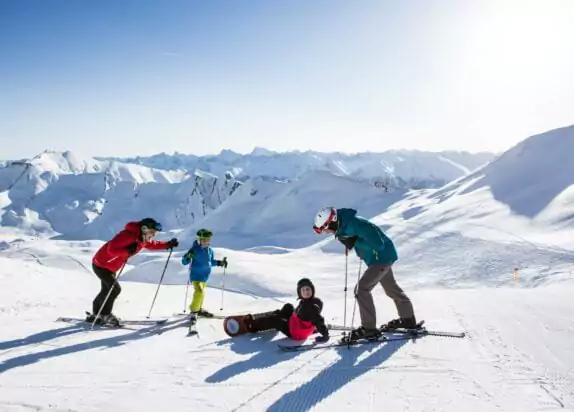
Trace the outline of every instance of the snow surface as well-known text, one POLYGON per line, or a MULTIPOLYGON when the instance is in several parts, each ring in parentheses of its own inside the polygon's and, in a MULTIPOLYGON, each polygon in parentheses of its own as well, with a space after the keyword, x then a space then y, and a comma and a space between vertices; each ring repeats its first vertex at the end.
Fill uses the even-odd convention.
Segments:
MULTIPOLYGON (((173 410, 229 411, 248 410, 289 411, 368 410, 459 411, 463 408, 474 411, 574 411, 574 308, 570 301, 574 291, 572 280, 533 288, 512 286, 486 289, 451 289, 443 283, 439 290, 433 277, 421 276, 415 286, 398 265, 395 276, 412 299, 419 319, 425 319, 428 327, 437 330, 464 331, 469 335, 463 339, 432 337, 360 347, 319 350, 296 354, 280 353, 275 343, 290 343, 289 339, 269 332, 230 339, 223 333, 221 320, 199 320, 200 337, 187 337, 184 321, 172 315, 183 310, 185 293, 185 270, 178 262, 181 254, 173 255, 151 315, 171 317, 162 327, 91 331, 78 325, 54 321, 59 316, 82 316, 100 287, 97 278, 82 267, 98 245, 85 242, 63 242, 41 239, 22 239, 17 246, 5 236, 9 249, 0 255, 0 319, 3 325, 0 334, 0 411, 140 411, 173 410)), ((301 276, 311 276, 324 303, 327 322, 343 324, 344 256, 308 249, 275 255, 217 249, 217 254, 230 256, 223 307, 221 312, 221 269, 216 269, 206 296, 206 308, 218 313, 259 312, 278 308, 285 302, 295 303, 295 283, 301 276)), ((115 312, 125 318, 144 318, 148 313, 168 253, 151 252, 137 258, 124 277, 115 312)), ((374 291, 379 323, 396 316, 396 311, 379 286, 374 291)), ((349 289, 354 286, 358 263, 352 256, 349 260, 349 289)), ((347 324, 351 323, 353 302, 350 292, 347 297, 347 324)))

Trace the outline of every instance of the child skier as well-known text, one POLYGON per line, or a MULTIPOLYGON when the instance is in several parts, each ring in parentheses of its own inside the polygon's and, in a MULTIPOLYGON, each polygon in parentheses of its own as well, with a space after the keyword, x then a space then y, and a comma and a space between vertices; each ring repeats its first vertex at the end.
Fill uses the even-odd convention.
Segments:
POLYGON ((323 306, 322 302, 319 298, 315 297, 315 288, 312 282, 307 278, 303 278, 297 282, 297 292, 299 303, 296 308, 290 303, 285 304, 281 309, 270 312, 252 315, 246 320, 246 324, 248 332, 253 333, 274 329, 279 331, 288 337, 294 340, 305 340, 311 335, 317 332, 321 334, 314 339, 316 343, 329 341, 329 331, 321 314, 323 306))
POLYGON ((214 315, 202 308, 205 296, 205 289, 211 273, 211 266, 219 266, 227 268, 227 258, 225 257, 221 260, 215 260, 213 249, 210 246, 212 236, 212 232, 206 229, 200 229, 197 233, 197 237, 192 246, 182 258, 182 264, 187 265, 191 263, 189 271, 189 280, 192 284, 194 291, 192 301, 189 307, 191 314, 191 321, 195 322, 198 316, 205 317, 211 317, 214 315))
POLYGON ((110 324, 116 326, 120 326, 120 321, 112 312, 114 302, 122 290, 116 279, 116 272, 122 268, 130 257, 135 255, 144 248, 151 250, 159 250, 172 249, 178 247, 178 240, 174 238, 167 242, 152 240, 156 233, 162 230, 161 224, 152 218, 145 218, 140 221, 128 222, 125 228, 99 249, 92 259, 92 269, 101 282, 101 290, 95 298, 92 307, 93 313, 87 316, 86 321, 93 322, 97 314, 100 313, 100 317, 96 320, 96 324, 110 324))

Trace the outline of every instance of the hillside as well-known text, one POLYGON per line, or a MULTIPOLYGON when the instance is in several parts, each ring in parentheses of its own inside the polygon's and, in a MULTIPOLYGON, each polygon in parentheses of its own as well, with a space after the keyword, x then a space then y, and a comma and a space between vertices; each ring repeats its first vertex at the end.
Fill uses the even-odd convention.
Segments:
POLYGON ((107 162, 81 157, 69 152, 45 152, 29 160, 9 162, 0 170, 0 215, 2 226, 12 226, 42 235, 57 235, 65 239, 107 239, 124 226, 127 221, 152 215, 162 222, 166 230, 184 227, 216 208, 226 200, 239 184, 235 180, 199 172, 190 175, 182 171, 169 171, 152 169, 148 167, 111 161, 107 162))
MULTIPOLYGON (((0 215, 3 226, 17 227, 31 234, 54 236, 58 239, 79 240, 93 239, 106 240, 122 229, 127 221, 152 216, 161 221, 166 231, 160 236, 170 236, 169 231, 185 230, 180 236, 188 244, 198 227, 208 227, 216 232, 218 245, 234 248, 279 247, 275 252, 280 254, 286 248, 296 248, 309 245, 316 241, 316 235, 310 229, 314 215, 319 208, 327 204, 356 207, 368 216, 377 215, 402 197, 406 190, 396 181, 378 181, 381 185, 359 177, 357 173, 340 173, 346 166, 368 174, 367 163, 359 157, 346 165, 331 163, 331 167, 315 170, 310 169, 296 179, 283 180, 262 176, 253 177, 242 183, 233 177, 236 169, 223 171, 221 177, 198 169, 189 174, 186 170, 163 170, 115 161, 100 161, 68 152, 45 152, 31 160, 8 162, 0 171, 0 215)), ((440 166, 453 166, 450 162, 437 161, 434 174, 422 185, 433 185, 434 177, 442 173, 440 166)), ((282 156, 286 170, 297 163, 298 155, 292 154, 293 158, 282 156)), ((255 155, 274 158, 275 154, 259 150, 255 155)), ((404 168, 400 174, 406 177, 410 172, 404 168)), ((254 171, 265 173, 264 169, 254 171)))
MULTIPOLYGON (((574 165, 569 159, 574 151, 574 125, 530 137, 517 145, 486 166, 437 190, 412 191, 373 220, 385 228, 398 246, 400 273, 413 282, 428 282, 432 278, 436 284, 463 287, 475 287, 487 284, 496 286, 513 284, 515 267, 521 284, 535 285, 574 277, 574 165)), ((336 242, 325 240, 314 247, 329 251, 340 250, 336 242)))
POLYGON ((295 180, 312 171, 328 171, 335 174, 373 182, 387 182, 398 188, 438 187, 483 165, 495 156, 491 153, 475 153, 447 151, 438 153, 408 150, 392 150, 380 153, 367 152, 354 154, 332 153, 309 151, 304 152, 296 151, 279 153, 262 148, 255 148, 251 153, 243 155, 229 150, 224 150, 217 155, 196 156, 177 153, 170 155, 163 153, 147 157, 111 158, 123 162, 138 164, 165 170, 203 170, 219 175, 231 170, 238 179, 244 181, 251 177, 266 177, 282 180, 295 180))
POLYGON ((244 184, 220 207, 202 219, 197 221, 178 236, 189 244, 193 241, 197 228, 206 227, 214 231, 215 235, 214 242, 217 246, 239 249, 267 246, 273 246, 283 248, 299 248, 307 246, 317 241, 318 236, 312 229, 315 213, 326 205, 357 207, 367 216, 373 216, 380 213, 403 196, 404 190, 386 191, 371 184, 348 177, 334 175, 328 172, 308 172, 295 182, 282 182, 261 177, 249 180, 244 184))

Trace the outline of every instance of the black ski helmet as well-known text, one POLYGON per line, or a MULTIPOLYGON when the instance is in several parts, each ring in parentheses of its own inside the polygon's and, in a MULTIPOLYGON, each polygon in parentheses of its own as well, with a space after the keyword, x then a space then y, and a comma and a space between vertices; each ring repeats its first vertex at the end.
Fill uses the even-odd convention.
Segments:
POLYGON ((148 229, 152 229, 157 231, 160 232, 162 231, 162 225, 154 219, 150 217, 142 219, 139 223, 140 227, 146 226, 148 229))
POLYGON ((312 294, 311 298, 315 296, 315 288, 313 284, 310 279, 306 278, 301 278, 297 283, 297 294, 299 299, 303 299, 300 292, 301 288, 305 286, 309 286, 312 290, 312 294))

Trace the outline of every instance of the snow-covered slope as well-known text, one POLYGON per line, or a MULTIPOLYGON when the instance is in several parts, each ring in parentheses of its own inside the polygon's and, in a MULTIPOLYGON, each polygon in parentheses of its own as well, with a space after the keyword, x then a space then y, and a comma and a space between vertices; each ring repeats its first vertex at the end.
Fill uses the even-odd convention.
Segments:
MULTIPOLYGON (((434 277, 436 284, 465 287, 488 285, 509 285, 513 283, 515 271, 521 280, 531 285, 573 276, 574 254, 574 163, 569 160, 574 150, 574 125, 530 137, 484 167, 437 190, 413 191, 372 220, 386 229, 397 245, 399 254, 398 270, 414 282, 426 283, 434 277)), ((333 241, 326 240, 314 246, 326 250, 338 250, 339 246, 333 241)))
POLYGON ((80 157, 72 153, 45 152, 29 160, 9 162, 0 170, 0 218, 3 226, 12 226, 47 235, 61 234, 62 239, 99 239, 106 240, 124 226, 127 221, 152 216, 160 220, 167 230, 183 228, 222 204, 240 184, 234 180, 198 171, 190 175, 183 171, 165 171, 132 164, 126 164, 113 161, 109 162, 80 157))
POLYGON ((408 150, 392 150, 380 153, 369 152, 353 154, 329 153, 310 151, 303 152, 297 151, 280 153, 261 148, 255 148, 251 153, 242 155, 226 149, 217 155, 197 156, 178 153, 171 155, 163 153, 147 157, 117 158, 116 160, 169 170, 185 169, 187 170, 202 169, 218 175, 231 171, 243 181, 250 177, 268 177, 283 180, 296 179, 312 171, 329 171, 335 174, 354 177, 358 179, 387 182, 402 188, 438 187, 486 163, 495 156, 491 153, 474 153, 446 151, 437 153, 408 150))
MULTIPOLYGON (((61 316, 82 317, 100 288, 99 280, 69 257, 81 262, 88 260, 97 244, 24 239, 18 242, 5 237, 7 248, 0 256, 0 370, 0 411, 155 411, 167 408, 171 411, 311 411, 366 410, 460 411, 461 407, 474 411, 561 411, 574 409, 574 306, 570 303, 574 292, 573 281, 531 289, 514 287, 493 289, 457 290, 439 289, 423 265, 419 270, 419 283, 427 282, 428 290, 417 290, 401 268, 395 275, 413 301, 419 319, 424 319, 429 329, 467 332, 465 339, 426 337, 357 347, 320 350, 291 354, 279 352, 276 345, 294 343, 281 335, 269 332, 230 339, 223 333, 221 320, 199 320, 199 336, 186 338, 186 322, 173 314, 182 311, 186 303, 185 269, 179 264, 181 251, 173 255, 165 275, 171 285, 162 284, 152 309, 151 304, 168 254, 164 252, 149 253, 132 260, 130 270, 120 279, 122 290, 113 311, 123 318, 170 317, 163 326, 132 326, 122 330, 90 330, 84 326, 54 321, 61 316), (151 283, 130 282, 140 279, 151 283)), ((217 313, 229 314, 266 311, 278 308, 285 302, 295 303, 295 283, 302 275, 311 277, 324 304, 324 315, 329 323, 344 324, 344 257, 309 249, 276 256, 217 249, 217 254, 230 256, 223 302, 220 290, 222 269, 216 268, 206 295, 205 307, 217 313)), ((379 324, 396 316, 396 308, 379 287, 374 288, 379 324)), ((358 324, 358 313, 353 317, 353 298, 348 292, 346 324, 358 324)), ((354 287, 358 261, 349 259, 349 291, 354 287)), ((457 249, 441 251, 449 261, 459 261, 457 249)), ((332 331, 332 341, 340 336, 332 331)))
POLYGON ((298 180, 291 182, 284 182, 266 178, 255 178, 244 183, 229 200, 216 210, 194 224, 180 234, 180 238, 189 246, 193 240, 196 232, 200 227, 208 228, 215 232, 214 245, 239 249, 269 246, 288 248, 298 248, 307 246, 317 241, 318 237, 312 229, 315 214, 322 207, 332 205, 338 207, 358 207, 365 216, 371 217, 378 214, 403 196, 404 191, 399 189, 387 191, 383 188, 378 188, 368 182, 358 181, 349 177, 337 176, 327 172, 316 171, 308 173, 298 180))

